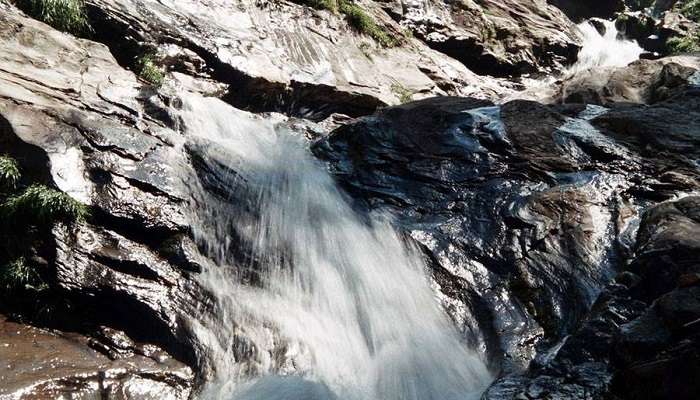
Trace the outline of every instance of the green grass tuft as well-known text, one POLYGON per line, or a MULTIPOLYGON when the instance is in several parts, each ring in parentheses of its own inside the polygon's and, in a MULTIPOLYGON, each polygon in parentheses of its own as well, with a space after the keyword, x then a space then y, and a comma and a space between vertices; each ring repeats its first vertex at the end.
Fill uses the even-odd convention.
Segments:
POLYGON ((4 221, 27 224, 47 226, 57 222, 73 223, 74 222, 84 221, 89 215, 89 208, 62 192, 40 185, 35 184, 26 189, 22 194, 11 197, 0 207, 0 216, 4 221))
POLYGON ((18 183, 21 177, 21 174, 17 162, 13 159, 9 157, 5 156, 0 156, 0 193, 5 193, 16 189, 18 183))
POLYGON ((345 16, 350 26, 358 31, 371 37, 383 47, 395 47, 401 44, 401 40, 392 36, 384 27, 376 23, 374 19, 358 5, 349 0, 293 0, 298 3, 306 5, 319 10, 328 10, 334 13, 341 13, 345 16))
POLYGON ((694 20, 692 21, 700 22, 700 0, 688 0, 682 3, 681 9, 681 13, 689 19, 694 20))
POLYGON ((137 72, 139 77, 145 81, 157 87, 162 86, 165 77, 164 73, 154 60, 154 56, 151 54, 145 54, 138 59, 136 63, 137 72))
POLYGON ((83 0, 16 0, 18 7, 34 18, 46 23, 59 30, 79 35, 89 32, 90 28, 83 0))
POLYGON ((371 37, 383 47, 396 47, 402 42, 389 34, 385 28, 377 24, 372 17, 365 12, 360 6, 347 0, 339 0, 339 11, 345 15, 349 24, 358 31, 371 37))
POLYGON ((49 288, 44 282, 34 266, 30 265, 24 257, 20 257, 1 267, 0 268, 0 289, 6 292, 10 292, 23 289, 26 290, 43 291, 49 288))

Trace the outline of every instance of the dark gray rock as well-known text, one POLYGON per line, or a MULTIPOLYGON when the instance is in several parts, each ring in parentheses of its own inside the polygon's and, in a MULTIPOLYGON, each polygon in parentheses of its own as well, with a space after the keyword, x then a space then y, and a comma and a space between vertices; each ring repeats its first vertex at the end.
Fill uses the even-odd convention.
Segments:
POLYGON ((625 10, 625 0, 547 0, 547 2, 561 9, 568 17, 577 22, 588 18, 597 17, 606 19, 610 19, 618 12, 625 10))
POLYGON ((590 106, 549 107, 522 101, 493 106, 471 99, 437 98, 390 108, 340 128, 314 146, 315 154, 329 162, 332 172, 360 206, 393 215, 398 225, 421 244, 432 264, 434 281, 440 287, 443 304, 468 338, 486 352, 494 367, 507 372, 530 366, 526 375, 507 375, 488 392, 485 398, 599 398, 610 391, 617 366, 613 364, 615 340, 621 326, 643 314, 646 299, 636 297, 646 276, 622 275, 619 284, 605 287, 634 251, 635 218, 645 204, 674 196, 673 192, 698 190, 697 180, 694 96, 691 89, 685 96, 652 107, 628 106, 608 111, 590 106), (654 117, 654 113, 674 113, 678 106, 679 116, 654 117), (652 153, 646 140, 655 140, 652 153), (626 117, 626 123, 612 123, 626 117))

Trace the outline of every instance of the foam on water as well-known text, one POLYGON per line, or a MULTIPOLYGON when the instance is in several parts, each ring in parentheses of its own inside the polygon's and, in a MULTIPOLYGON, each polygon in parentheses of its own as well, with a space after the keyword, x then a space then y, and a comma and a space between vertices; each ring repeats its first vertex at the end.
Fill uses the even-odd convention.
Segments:
POLYGON ((193 98, 186 99, 182 116, 193 160, 200 165, 200 174, 186 183, 193 196, 191 216, 196 239, 212 261, 205 269, 200 282, 213 293, 213 313, 204 313, 193 320, 215 379, 201 396, 208 399, 267 400, 458 400, 476 399, 492 379, 479 355, 465 347, 455 328, 438 305, 426 278, 426 266, 418 250, 406 242, 389 222, 356 213, 322 164, 314 159, 300 135, 213 99, 193 98))

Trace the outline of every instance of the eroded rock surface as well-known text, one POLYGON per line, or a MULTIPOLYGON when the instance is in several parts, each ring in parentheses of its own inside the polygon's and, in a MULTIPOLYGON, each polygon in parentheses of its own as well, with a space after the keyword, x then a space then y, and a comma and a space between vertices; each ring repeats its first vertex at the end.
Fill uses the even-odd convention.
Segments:
MULTIPOLYGON (((588 324, 595 333, 600 325, 613 327, 638 316, 645 307, 613 297, 616 287, 605 289, 608 282, 623 269, 632 253, 639 214, 648 204, 698 190, 698 145, 696 93, 690 88, 683 97, 651 107, 630 106, 610 111, 594 106, 546 106, 519 100, 499 107, 474 100, 450 98, 433 99, 388 109, 338 129, 315 146, 315 153, 330 162, 332 172, 362 207, 391 214, 408 235, 421 244, 432 264, 434 282, 441 292, 443 304, 466 335, 488 355, 496 369, 511 371, 526 367, 533 358, 546 360, 558 354, 558 340, 582 329, 588 324), (683 107, 686 117, 654 117, 655 113, 673 113, 676 107, 683 107), (607 307, 620 307, 620 318, 602 311, 607 307), (633 127, 647 126, 633 134, 633 127)), ((586 355, 590 363, 581 366, 580 376, 594 387, 560 387, 560 398, 593 398, 607 391, 613 375, 604 356, 586 355)), ((490 398, 500 398, 523 387, 520 376, 495 387, 490 398)), ((578 353, 590 337, 582 335, 577 345, 570 339, 571 352, 578 353)), ((565 374, 551 380, 547 384, 553 387, 563 383, 565 374)), ((612 330, 601 339, 603 346, 611 340, 612 330)))
MULTIPOLYGON (((83 315, 88 331, 101 324, 123 330, 139 340, 159 344, 176 357, 193 365, 196 358, 194 343, 182 317, 194 307, 192 300, 201 296, 194 281, 188 277, 197 267, 193 254, 182 251, 191 241, 183 234, 188 230, 185 211, 186 202, 178 190, 178 176, 171 166, 179 164, 186 157, 174 147, 182 138, 173 130, 162 98, 117 64, 106 46, 94 42, 76 39, 26 17, 5 2, 0 2, 0 145, 2 152, 17 158, 23 171, 37 176, 38 180, 56 187, 92 208, 91 222, 75 227, 56 226, 53 233, 54 249, 47 256, 54 270, 52 286, 63 294, 83 315)), ((52 378, 45 390, 73 390, 71 385, 97 386, 97 376, 89 375, 83 383, 52 378)), ((137 362, 129 379, 115 372, 110 379, 125 380, 113 390, 124 390, 128 382, 148 377, 137 362)), ((194 381, 190 372, 168 390, 187 393, 194 381)), ((89 356, 82 368, 102 370, 103 360, 89 356)), ((115 365, 105 367, 105 371, 119 368, 115 365)))
POLYGON ((449 2, 442 0, 401 1, 385 2, 384 7, 404 26, 411 30, 413 34, 431 47, 461 62, 473 71, 483 74, 500 76, 517 75, 545 70, 556 69, 575 60, 578 49, 579 37, 571 21, 558 9, 541 1, 471 1, 449 2))
POLYGON ((669 99, 684 93, 689 85, 696 84, 700 81, 700 64, 697 56, 675 56, 656 60, 640 60, 624 67, 593 68, 573 75, 556 84, 557 88, 552 97, 552 101, 564 103, 582 103, 604 105, 615 103, 634 103, 649 104, 669 99))
POLYGON ((322 118, 334 112, 357 116, 373 112, 377 107, 399 103, 403 92, 415 98, 447 94, 497 98, 504 89, 498 82, 478 76, 459 63, 404 35, 402 28, 393 21, 374 2, 360 2, 360 6, 395 39, 401 42, 400 46, 384 48, 368 36, 356 32, 341 15, 285 1, 249 1, 233 2, 217 0, 198 1, 90 0, 90 16, 100 27, 95 35, 124 57, 121 61, 129 64, 147 45, 166 52, 173 47, 195 54, 203 63, 197 70, 229 85, 227 100, 238 107, 260 111, 281 110, 303 115, 322 118))
POLYGON ((173 359, 156 346, 137 344, 121 332, 103 328, 101 338, 91 338, 75 333, 52 332, 12 322, 0 314, 0 398, 15 399, 53 399, 65 396, 89 398, 188 400, 192 387, 193 373, 187 366, 173 359))

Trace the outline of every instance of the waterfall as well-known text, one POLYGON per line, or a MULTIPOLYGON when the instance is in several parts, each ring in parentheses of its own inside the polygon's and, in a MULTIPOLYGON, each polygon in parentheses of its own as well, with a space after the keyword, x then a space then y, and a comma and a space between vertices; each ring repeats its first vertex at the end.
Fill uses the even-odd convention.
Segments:
POLYGON ((621 36, 616 27, 614 21, 597 20, 604 30, 602 35, 591 22, 585 21, 577 25, 577 27, 582 38, 582 47, 578 55, 578 61, 569 69, 568 73, 572 75, 579 72, 593 68, 604 67, 623 67, 639 59, 640 55, 644 52, 636 41, 626 39, 621 36))
POLYGON ((418 250, 404 240, 387 219, 355 212, 324 166, 313 158, 302 135, 273 122, 232 108, 217 99, 191 98, 184 101, 182 116, 188 151, 199 173, 185 183, 192 194, 192 222, 195 238, 210 260, 201 277, 201 284, 211 292, 213 312, 194 317, 192 322, 207 350, 214 376, 202 395, 204 399, 277 400, 462 400, 477 399, 491 379, 481 358, 462 343, 456 329, 440 308, 429 286, 425 264, 418 250))

